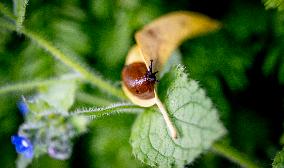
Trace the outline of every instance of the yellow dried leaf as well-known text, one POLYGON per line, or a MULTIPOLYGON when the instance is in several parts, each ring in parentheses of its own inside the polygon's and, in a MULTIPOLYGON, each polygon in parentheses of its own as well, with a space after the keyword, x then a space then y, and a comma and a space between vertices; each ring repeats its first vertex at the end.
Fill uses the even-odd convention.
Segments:
POLYGON ((178 11, 167 14, 161 17, 147 25, 141 30, 135 34, 135 38, 147 66, 148 67, 150 63, 150 60, 154 60, 154 71, 160 70, 166 62, 173 51, 186 39, 192 38, 215 30, 219 28, 221 24, 217 21, 210 18, 202 14, 194 12, 182 11, 178 11))

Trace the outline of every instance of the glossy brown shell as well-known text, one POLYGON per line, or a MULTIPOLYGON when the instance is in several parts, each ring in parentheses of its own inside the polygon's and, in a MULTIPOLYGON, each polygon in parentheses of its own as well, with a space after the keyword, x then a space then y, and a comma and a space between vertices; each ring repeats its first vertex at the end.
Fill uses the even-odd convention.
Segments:
POLYGON ((134 62, 133 64, 127 65, 123 68, 122 75, 122 79, 124 84, 129 91, 134 95, 142 99, 150 99, 155 97, 154 88, 155 81, 153 81, 149 80, 146 76, 147 70, 146 64, 142 62, 134 62))

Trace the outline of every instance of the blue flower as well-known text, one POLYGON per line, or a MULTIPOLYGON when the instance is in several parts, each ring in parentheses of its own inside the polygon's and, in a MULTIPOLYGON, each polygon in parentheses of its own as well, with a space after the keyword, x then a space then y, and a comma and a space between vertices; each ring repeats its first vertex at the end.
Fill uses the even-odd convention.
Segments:
POLYGON ((22 115, 25 116, 29 111, 27 104, 23 101, 19 101, 17 104, 19 110, 22 115))
POLYGON ((23 136, 13 135, 15 136, 11 136, 11 140, 12 144, 16 145, 15 146, 15 150, 16 148, 17 153, 22 154, 27 158, 32 158, 33 156, 33 146, 29 139, 23 136))

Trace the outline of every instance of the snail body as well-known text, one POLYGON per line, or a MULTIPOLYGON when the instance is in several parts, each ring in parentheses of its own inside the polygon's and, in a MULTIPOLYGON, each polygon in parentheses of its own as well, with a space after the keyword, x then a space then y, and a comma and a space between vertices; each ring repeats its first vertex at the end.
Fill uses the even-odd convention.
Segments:
POLYGON ((152 63, 153 61, 151 59, 151 64, 149 67, 149 71, 147 68, 145 63, 143 62, 135 62, 125 66, 123 69, 122 74, 122 80, 124 85, 132 94, 141 99, 151 99, 155 97, 154 88, 155 83, 157 82, 156 77, 156 73, 158 72, 152 72, 152 63))

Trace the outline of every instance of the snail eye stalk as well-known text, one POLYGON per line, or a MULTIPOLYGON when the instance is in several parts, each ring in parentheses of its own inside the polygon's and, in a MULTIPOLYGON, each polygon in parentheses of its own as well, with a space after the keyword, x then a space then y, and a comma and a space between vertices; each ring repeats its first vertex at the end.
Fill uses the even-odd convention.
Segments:
POLYGON ((146 75, 146 79, 151 82, 158 82, 157 77, 156 79, 156 74, 160 71, 153 72, 153 60, 150 60, 151 64, 150 62, 149 70, 147 70, 146 75))

